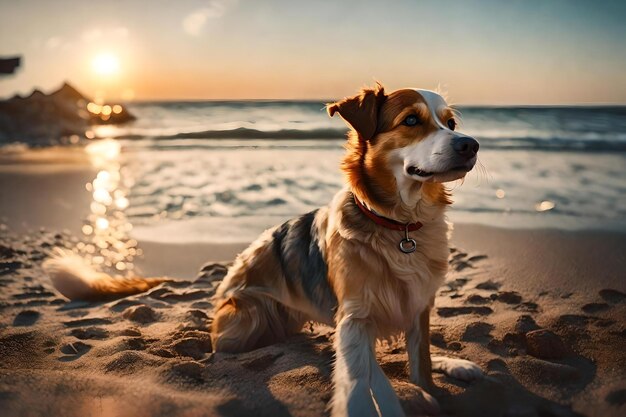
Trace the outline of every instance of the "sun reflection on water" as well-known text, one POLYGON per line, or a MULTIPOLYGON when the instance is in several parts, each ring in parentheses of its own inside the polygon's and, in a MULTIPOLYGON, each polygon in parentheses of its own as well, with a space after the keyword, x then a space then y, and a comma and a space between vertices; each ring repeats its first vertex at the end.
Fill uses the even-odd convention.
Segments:
POLYGON ((141 250, 137 246, 137 241, 128 237, 133 225, 127 220, 124 210, 130 205, 127 196, 133 181, 125 173, 119 162, 121 147, 119 143, 112 139, 102 139, 87 145, 86 150, 92 165, 98 170, 96 177, 85 185, 87 190, 92 193, 92 201, 90 205, 90 213, 82 228, 82 233, 87 237, 86 242, 82 242, 77 245, 77 250, 94 265, 109 268, 113 268, 120 272, 134 270, 133 259, 141 254, 141 250))

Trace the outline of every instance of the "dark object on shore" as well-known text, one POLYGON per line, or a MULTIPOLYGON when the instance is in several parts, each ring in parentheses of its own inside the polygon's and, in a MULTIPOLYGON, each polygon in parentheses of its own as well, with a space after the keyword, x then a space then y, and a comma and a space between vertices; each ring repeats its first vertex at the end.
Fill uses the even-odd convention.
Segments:
POLYGON ((61 88, 47 95, 36 89, 27 97, 21 97, 17 95, 7 100, 0 101, 0 144, 14 142, 25 142, 31 145, 51 145, 64 143, 64 139, 69 138, 68 142, 75 143, 84 137, 92 125, 105 124, 120 124, 136 119, 121 104, 98 104, 83 95, 68 83, 64 83, 61 88))
POLYGON ((20 65, 21 63, 21 57, 12 57, 10 58, 0 58, 0 74, 13 74, 20 65))

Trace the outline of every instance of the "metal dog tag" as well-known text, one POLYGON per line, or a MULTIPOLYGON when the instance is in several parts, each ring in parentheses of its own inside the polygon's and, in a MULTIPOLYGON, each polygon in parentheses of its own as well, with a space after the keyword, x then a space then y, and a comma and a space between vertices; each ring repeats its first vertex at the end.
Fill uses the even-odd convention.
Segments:
POLYGON ((405 238, 400 241, 399 246, 400 250, 405 254, 409 254, 415 251, 417 246, 415 240, 411 238, 405 238))
POLYGON ((406 224, 405 229, 405 238, 400 241, 399 246, 400 250, 405 254, 409 254, 415 251, 417 246, 415 240, 409 237, 409 224, 406 224))

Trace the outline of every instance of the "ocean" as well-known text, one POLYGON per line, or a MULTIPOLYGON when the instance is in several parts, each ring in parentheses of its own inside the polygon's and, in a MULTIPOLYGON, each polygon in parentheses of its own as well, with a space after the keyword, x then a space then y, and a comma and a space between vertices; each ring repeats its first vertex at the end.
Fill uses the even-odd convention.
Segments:
MULTIPOLYGON (((248 242, 267 227, 326 204, 345 182, 338 167, 347 128, 339 118, 328 118, 322 101, 183 101, 132 103, 127 108, 138 117, 134 123, 118 126, 99 126, 93 130, 97 138, 88 147, 96 165, 106 172, 103 177, 116 179, 114 189, 108 189, 110 196, 121 196, 123 214, 133 228, 133 234, 138 239, 175 242, 248 242)), ((449 212, 451 222, 474 223, 511 228, 610 229, 626 228, 626 107, 579 107, 460 107, 462 120, 458 129, 480 141, 479 163, 466 179, 449 184, 455 202, 449 212)))

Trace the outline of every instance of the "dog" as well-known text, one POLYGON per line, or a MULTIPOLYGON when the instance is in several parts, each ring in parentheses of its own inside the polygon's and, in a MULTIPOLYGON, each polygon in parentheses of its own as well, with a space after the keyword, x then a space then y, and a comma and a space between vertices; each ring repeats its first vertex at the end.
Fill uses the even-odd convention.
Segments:
MULTIPOLYGON (((329 117, 339 114, 350 128, 341 167, 348 184, 335 195, 330 204, 265 231, 254 243, 239 255, 216 291, 211 336, 215 352, 243 352, 282 341, 300 330, 308 320, 335 326, 336 359, 333 372, 334 390, 330 405, 332 416, 403 416, 404 412, 397 396, 375 357, 375 340, 405 333, 410 380, 420 388, 425 400, 434 407, 432 371, 439 371, 457 379, 472 380, 482 376, 481 368, 468 360, 430 356, 429 317, 435 295, 447 274, 449 250, 448 243, 449 227, 444 214, 452 201, 443 183, 463 178, 475 166, 479 144, 474 138, 457 132, 455 113, 440 95, 429 90, 401 89, 388 94, 380 83, 343 100, 327 105, 329 117)), ((167 279, 128 279, 121 284, 111 284, 112 278, 58 258, 46 261, 44 267, 56 286, 75 298, 74 287, 82 298, 95 298, 143 291, 167 279)))

